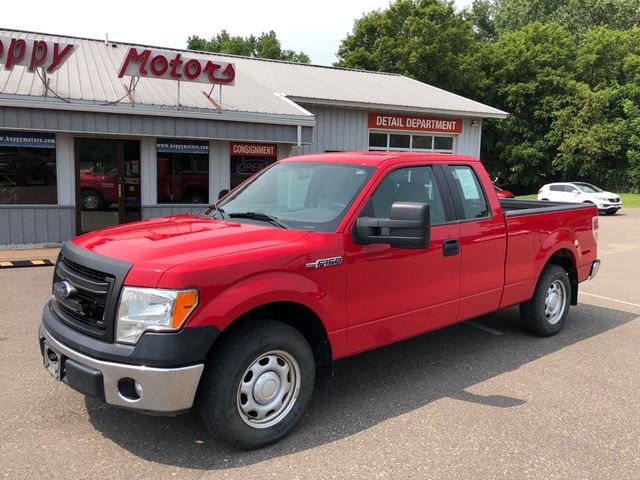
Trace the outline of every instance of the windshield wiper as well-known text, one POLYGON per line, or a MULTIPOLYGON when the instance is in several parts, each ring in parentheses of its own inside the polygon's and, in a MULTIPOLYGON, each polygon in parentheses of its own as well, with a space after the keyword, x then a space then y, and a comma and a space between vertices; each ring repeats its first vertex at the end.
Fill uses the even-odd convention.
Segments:
POLYGON ((225 220, 225 211, 220 207, 219 207, 215 204, 211 204, 210 206, 209 204, 209 209, 213 210, 213 212, 217 214, 220 218, 221 219, 225 220))
POLYGON ((236 212, 228 214, 228 217, 233 218, 243 218, 269 222, 270 223, 281 228, 287 229, 290 227, 280 221, 275 217, 264 213, 258 212, 236 212))

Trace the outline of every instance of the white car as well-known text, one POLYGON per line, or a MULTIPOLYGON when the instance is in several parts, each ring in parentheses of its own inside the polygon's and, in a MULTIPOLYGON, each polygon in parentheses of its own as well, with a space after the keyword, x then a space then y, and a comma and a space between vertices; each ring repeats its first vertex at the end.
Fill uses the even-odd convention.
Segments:
POLYGON ((621 198, 617 194, 605 191, 593 185, 582 182, 573 182, 569 183, 553 183, 544 185, 538 192, 537 199, 541 200, 566 203, 588 203, 595 204, 600 212, 612 215, 616 213, 622 206, 621 198))

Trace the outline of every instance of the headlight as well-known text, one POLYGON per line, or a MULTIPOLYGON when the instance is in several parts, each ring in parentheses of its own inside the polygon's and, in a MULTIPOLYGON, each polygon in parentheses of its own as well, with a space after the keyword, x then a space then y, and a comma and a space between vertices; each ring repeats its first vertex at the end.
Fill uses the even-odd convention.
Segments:
POLYGON ((194 290, 171 290, 131 287, 124 287, 121 296, 117 316, 116 341, 123 343, 135 344, 145 331, 175 331, 181 328, 188 317, 198 304, 198 292, 194 290))

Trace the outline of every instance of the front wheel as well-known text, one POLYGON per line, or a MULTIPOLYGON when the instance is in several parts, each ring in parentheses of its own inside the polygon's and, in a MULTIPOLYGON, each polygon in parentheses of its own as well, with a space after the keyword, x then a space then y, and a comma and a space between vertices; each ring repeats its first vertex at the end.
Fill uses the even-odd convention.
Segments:
POLYGON ((550 336, 559 332, 563 327, 568 316, 571 296, 571 286, 567 272, 561 266, 550 264, 544 268, 536 286, 533 297, 520 305, 520 314, 523 325, 530 332, 540 336, 550 336))
POLYGON ((243 325, 224 340, 208 363, 199 393, 198 404, 201 417, 206 426, 222 440, 239 449, 254 449, 270 444, 282 438, 293 429, 302 416, 311 398, 315 381, 315 362, 311 348, 302 334, 289 325, 277 321, 263 320, 243 325))

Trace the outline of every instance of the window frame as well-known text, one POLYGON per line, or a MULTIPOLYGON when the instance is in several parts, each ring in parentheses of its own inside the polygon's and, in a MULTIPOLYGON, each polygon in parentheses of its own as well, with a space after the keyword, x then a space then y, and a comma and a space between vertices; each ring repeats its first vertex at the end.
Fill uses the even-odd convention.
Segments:
POLYGON ((436 183, 445 216, 445 221, 437 224, 430 223, 430 227, 434 227, 458 223, 457 215, 454 203, 446 177, 441 165, 432 163, 426 164, 419 164, 399 165, 385 172, 380 178, 371 192, 364 201, 361 208, 356 217, 359 218, 366 216, 364 213, 367 209, 370 200, 386 178, 396 172, 403 169, 430 168, 436 183))
POLYGON ((390 130, 368 129, 368 151, 388 151, 386 152, 401 151, 403 152, 408 151, 434 153, 455 154, 459 135, 453 134, 446 134, 438 132, 422 132, 398 130, 390 130), (405 135, 409 137, 409 148, 393 147, 390 146, 390 141, 391 135, 405 135), (385 134, 387 139, 385 147, 371 146, 369 140, 369 134, 385 134), (431 148, 413 148, 414 141, 413 136, 421 137, 426 136, 431 136, 431 148), (436 137, 451 138, 452 140, 452 150, 438 149, 434 148, 436 137))

